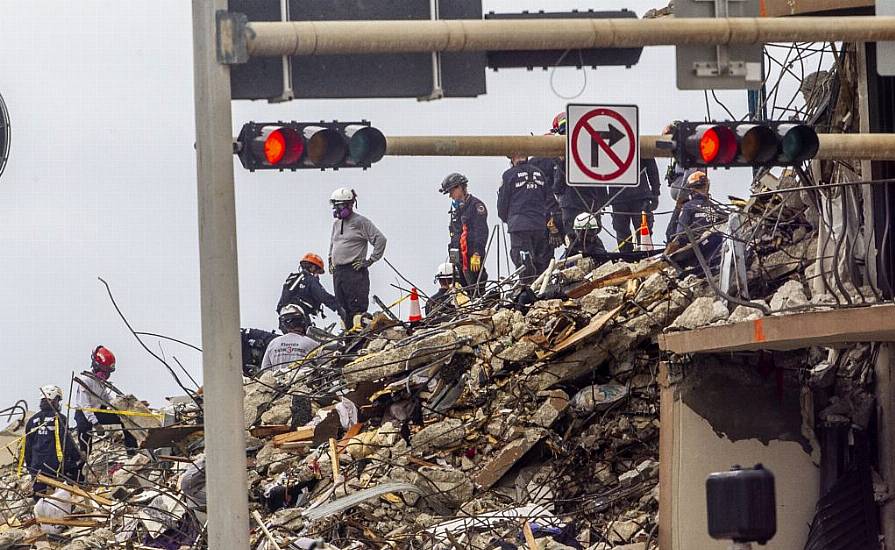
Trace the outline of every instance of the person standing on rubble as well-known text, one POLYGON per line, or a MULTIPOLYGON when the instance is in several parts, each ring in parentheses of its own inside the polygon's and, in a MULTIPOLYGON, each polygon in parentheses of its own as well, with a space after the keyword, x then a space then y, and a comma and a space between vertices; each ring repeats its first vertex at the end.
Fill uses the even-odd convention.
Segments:
POLYGON ((468 180, 463 174, 451 173, 441 182, 440 193, 450 196, 452 203, 450 214, 449 235, 450 233, 449 252, 450 263, 454 266, 458 280, 473 296, 481 296, 484 292, 486 282, 488 278, 487 273, 483 265, 489 232, 487 208, 481 200, 468 193, 468 180))
POLYGON ((673 260, 684 268, 697 265, 694 253, 681 251, 678 255, 674 253, 690 244, 698 246, 702 255, 712 263, 723 241, 723 236, 719 232, 713 231, 706 235, 714 226, 716 222, 715 210, 709 194, 710 182, 706 173, 701 171, 695 171, 687 178, 687 190, 689 194, 689 200, 682 206, 676 229, 677 236, 666 248, 665 255, 674 255, 673 260), (691 235, 695 241, 691 241, 691 235))
MULTIPOLYGON (((574 237, 574 221, 580 213, 591 213, 599 216, 601 210, 608 201, 609 195, 605 186, 571 186, 567 184, 563 157, 559 157, 555 163, 552 181, 552 190, 560 208, 564 232, 570 242, 574 237)), ((567 129, 567 119, 565 111, 557 114, 554 118, 551 133, 555 135, 566 135, 567 129)))
POLYGON ((510 237, 510 256, 516 268, 524 267, 520 279, 525 283, 529 283, 545 270, 553 254, 553 250, 548 241, 551 232, 559 233, 547 209, 549 191, 543 172, 529 163, 527 156, 516 154, 511 157, 511 167, 504 172, 502 184, 498 192, 497 206, 500 219, 507 224, 510 237))
MULTIPOLYGON (((685 169, 678 165, 675 159, 672 159, 666 171, 665 177, 670 189, 670 195, 675 204, 666 231, 666 243, 670 243, 674 241, 677 236, 677 230, 678 220, 682 207, 689 199, 689 192, 687 189, 687 181, 690 175, 698 170, 694 168, 685 169)), ((674 121, 663 129, 663 135, 675 135, 678 122, 674 121)))
POLYGON ((632 252, 639 237, 639 230, 642 224, 642 217, 645 212, 649 230, 651 234, 654 220, 653 212, 658 208, 661 184, 657 165, 655 159, 642 159, 640 163, 639 182, 637 186, 619 188, 609 187, 610 196, 617 194, 612 201, 612 222, 615 233, 619 252, 632 252))
MULTIPOLYGON (((31 417, 26 424, 23 459, 29 473, 35 477, 40 474, 59 479, 78 481, 81 462, 81 455, 69 432, 65 416, 60 412, 61 402, 63 394, 62 389, 54 385, 46 385, 41 387, 40 411, 31 417)), ((44 483, 35 481, 33 485, 34 501, 39 500, 47 490, 48 486, 44 483)))
POLYGON ((452 264, 447 262, 441 264, 435 276, 434 282, 438 284, 439 288, 437 292, 429 297, 426 303, 425 310, 427 316, 437 313, 451 313, 456 309, 456 305, 454 301, 454 268, 452 264))
POLYGON ((346 331, 351 330, 354 325, 355 316, 365 314, 369 306, 370 278, 369 267, 384 256, 387 240, 384 234, 367 218, 355 212, 357 205, 357 196, 354 191, 343 187, 335 190, 332 194, 330 201, 335 219, 332 228, 329 252, 329 266, 334 279, 335 296, 346 331), (373 246, 373 253, 367 258, 368 244, 373 246))
POLYGON ((281 310, 279 321, 279 328, 284 334, 273 339, 268 345, 261 363, 260 372, 279 367, 288 365, 293 362, 304 358, 313 350, 318 347, 318 343, 305 335, 310 322, 301 306, 293 304, 287 304, 281 310))
POLYGON ((319 255, 309 252, 300 261, 298 273, 290 273, 283 286, 281 296, 276 309, 278 315, 287 304, 298 305, 309 319, 318 314, 322 316, 322 306, 324 305, 332 311, 339 313, 339 306, 335 296, 326 291, 318 279, 325 271, 323 260, 319 255))
POLYGON ((115 414, 108 412, 103 412, 102 409, 111 409, 112 395, 107 382, 115 370, 115 358, 113 353, 103 346, 97 346, 91 355, 91 370, 83 372, 73 379, 77 386, 75 400, 77 408, 75 415, 79 443, 82 453, 86 458, 91 452, 93 433, 102 434, 106 431, 104 426, 116 425, 121 428, 128 455, 133 455, 137 446, 136 438, 126 430, 120 418, 115 414))
POLYGON ((598 216, 587 213, 582 213, 575 219, 573 229, 574 227, 575 236, 567 249, 566 258, 578 254, 598 259, 598 266, 606 257, 606 250, 599 236, 602 227, 598 216))

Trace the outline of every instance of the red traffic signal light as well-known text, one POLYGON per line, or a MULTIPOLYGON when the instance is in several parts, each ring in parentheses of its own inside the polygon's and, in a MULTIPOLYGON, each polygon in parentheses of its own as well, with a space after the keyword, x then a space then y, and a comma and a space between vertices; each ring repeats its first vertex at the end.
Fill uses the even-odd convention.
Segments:
POLYGON ((817 154, 819 143, 816 132, 809 125, 776 121, 763 122, 717 122, 706 123, 682 122, 677 125, 674 141, 675 158, 681 166, 687 168, 699 166, 722 167, 790 166, 812 158, 817 154))
POLYGON ((235 151, 244 167, 251 171, 267 169, 290 170, 313 168, 320 169, 350 167, 366 168, 383 157, 386 149, 386 140, 382 133, 366 121, 346 123, 334 122, 308 123, 304 122, 246 123, 238 136, 235 151))

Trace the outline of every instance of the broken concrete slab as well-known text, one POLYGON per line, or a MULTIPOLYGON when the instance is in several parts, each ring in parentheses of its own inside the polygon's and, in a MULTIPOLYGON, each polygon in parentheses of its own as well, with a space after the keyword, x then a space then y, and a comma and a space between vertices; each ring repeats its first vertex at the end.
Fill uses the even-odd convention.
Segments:
POLYGON ((805 293, 802 283, 796 280, 789 280, 780 287, 771 299, 769 305, 771 310, 776 312, 786 308, 792 308, 807 305, 809 301, 805 293))
POLYGON ((444 420, 428 426, 424 428, 412 436, 411 441, 411 447, 415 452, 422 453, 430 451, 428 450, 452 447, 460 443, 465 435, 464 424, 460 419, 448 418, 444 420))
POLYGON ((529 451, 546 435, 544 431, 539 429, 527 429, 521 437, 512 441, 503 447, 473 478, 476 485, 483 489, 488 489, 496 483, 529 451))
POLYGON ((700 297, 695 300, 677 317, 669 328, 669 330, 675 329, 682 330, 693 329, 709 325, 718 321, 727 319, 729 314, 725 306, 711 297, 700 297))
POLYGON ((406 345, 400 345, 372 354, 363 356, 343 368, 343 376, 347 384, 352 385, 359 382, 375 380, 401 373, 432 362, 439 357, 446 356, 461 345, 458 336, 452 331, 438 331, 420 338, 411 340, 406 345))
POLYGON ((567 393, 561 390, 552 390, 554 391, 542 392, 538 395, 547 398, 531 417, 530 421, 534 424, 543 428, 550 428, 562 415, 569 406, 569 397, 567 393))

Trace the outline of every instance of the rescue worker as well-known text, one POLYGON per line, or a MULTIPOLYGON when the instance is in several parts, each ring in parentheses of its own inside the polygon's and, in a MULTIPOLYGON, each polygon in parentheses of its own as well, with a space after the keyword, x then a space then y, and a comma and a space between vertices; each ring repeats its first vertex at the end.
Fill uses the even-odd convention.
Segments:
MULTIPOLYGON (((565 232, 564 223, 572 224, 572 220, 564 220, 559 204, 556 198, 555 182, 557 170, 562 171, 561 165, 565 160, 561 157, 533 157, 529 159, 529 163, 541 170, 544 175, 548 191, 548 199, 547 208, 550 219, 548 219, 548 241, 554 249, 564 244, 564 238, 565 232)), ((545 135, 554 135, 561 131, 565 134, 565 116, 563 112, 562 117, 557 116, 554 120, 553 128, 545 135), (562 122, 562 129, 559 127, 562 122)))
POLYGON ((553 249, 548 245, 548 226, 549 218, 546 206, 549 193, 543 172, 529 163, 526 156, 516 154, 511 157, 511 167, 504 172, 501 186, 498 191, 497 207, 499 218, 507 224, 510 237, 510 256, 516 268, 525 267, 520 276, 522 282, 529 283, 545 270, 552 256, 553 249))
MULTIPOLYGON (((682 206, 689 200, 689 194, 687 188, 687 180, 691 174, 698 170, 695 168, 684 169, 677 164, 676 160, 672 159, 666 171, 665 178, 670 188, 670 195, 675 204, 666 231, 666 243, 670 243, 675 240, 678 221, 682 206)), ((663 129, 663 135, 674 135, 676 131, 677 121, 670 124, 663 129)))
POLYGON ((720 260, 718 253, 723 243, 723 235, 716 231, 710 231, 716 224, 718 220, 710 198, 710 182, 705 172, 696 171, 687 178, 687 188, 690 198, 682 207, 676 231, 677 236, 666 248, 665 255, 673 255, 672 260, 683 268, 694 267, 698 265, 698 260, 692 250, 676 252, 692 243, 699 247, 700 252, 710 265, 716 263, 720 260), (691 241, 690 235, 695 240, 691 241))
POLYGON ((451 263, 447 262, 439 266, 438 271, 435 275, 434 282, 438 284, 439 288, 437 292, 429 297, 425 306, 425 312, 427 316, 437 313, 443 313, 452 312, 456 307, 454 300, 454 267, 451 263))
POLYGON ((322 306, 325 305, 329 309, 337 313, 340 312, 336 297, 325 290, 319 280, 320 275, 326 272, 322 258, 316 254, 309 252, 301 260, 299 264, 300 270, 296 273, 290 273, 283 286, 281 296, 277 306, 278 315, 283 307, 289 304, 298 305, 309 319, 316 315, 322 315, 322 306))
POLYGON ((587 213, 581 213, 574 221, 573 227, 575 234, 574 238, 567 249, 566 256, 572 256, 576 254, 582 254, 589 257, 605 258, 606 252, 605 248, 599 236, 601 229, 601 225, 599 216, 587 213))
POLYGON ((642 213, 646 212, 648 229, 652 232, 654 219, 653 212, 658 208, 661 183, 657 165, 655 159, 644 159, 640 160, 639 184, 635 187, 609 187, 610 197, 618 193, 612 201, 612 222, 615 233, 619 251, 624 252, 634 251, 635 244, 639 244, 639 230, 642 224, 642 213))
POLYGON ((328 257, 330 269, 334 279, 335 298, 346 330, 350 330, 354 324, 355 316, 366 313, 369 305, 370 280, 369 267, 384 256, 387 240, 384 234, 367 218, 355 212, 358 197, 354 191, 343 187, 335 190, 332 194, 330 201, 335 219, 332 227, 330 248, 328 257), (374 251, 367 257, 368 245, 372 245, 374 251))
POLYGON ((449 231, 450 236, 449 249, 450 262, 455 266, 459 281, 474 297, 483 294, 488 276, 483 264, 489 233, 487 208, 481 200, 468 193, 468 180, 463 174, 451 173, 441 183, 440 192, 451 197, 451 203, 449 231))
POLYGON ((306 335, 306 331, 311 322, 300 305, 292 304, 287 304, 281 310, 279 318, 279 327, 283 334, 273 339, 268 345, 261 363, 261 371, 288 365, 293 362, 305 358, 309 352, 318 347, 318 343, 306 335))
MULTIPOLYGON (((25 426, 24 461, 29 473, 35 477, 40 474, 59 479, 79 480, 79 474, 81 455, 75 442, 69 432, 65 415, 61 414, 61 402, 63 394, 60 387, 53 385, 46 385, 41 387, 40 411, 30 418, 25 426)), ((34 481, 33 488, 35 501, 39 500, 48 487, 45 483, 34 481)))
POLYGON ((123 430, 124 442, 129 456, 134 454, 137 445, 135 437, 125 430, 120 418, 115 414, 98 410, 110 408, 113 397, 106 382, 115 370, 115 358, 113 353, 103 346, 97 346, 91 355, 91 370, 83 372, 74 378, 77 387, 75 400, 77 409, 75 416, 79 443, 82 454, 86 457, 90 454, 93 433, 102 434, 105 430, 104 426, 116 425, 123 430))
MULTIPOLYGON (((564 158, 560 157, 555 165, 552 187, 561 211, 561 217, 564 222, 563 229, 570 242, 574 237, 574 221, 578 215, 585 212, 599 215, 600 211, 608 201, 609 195, 605 186, 569 186, 566 180, 564 158)), ((551 133, 558 135, 566 135, 567 129, 567 118, 565 112, 560 112, 554 118, 551 133)))

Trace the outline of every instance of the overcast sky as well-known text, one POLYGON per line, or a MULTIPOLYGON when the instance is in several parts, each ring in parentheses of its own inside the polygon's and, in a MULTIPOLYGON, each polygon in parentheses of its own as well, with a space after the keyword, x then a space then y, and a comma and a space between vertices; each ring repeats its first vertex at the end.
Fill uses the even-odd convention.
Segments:
MULTIPOLYGON (((163 367, 139 347, 114 311, 97 277, 106 278, 133 327, 200 344, 200 331, 190 3, 182 0, 135 2, 82 0, 78 2, 2 0, 0 31, 0 90, 11 112, 13 131, 12 156, 0 184, 0 336, 5 344, 4 383, 0 384, 0 409, 23 397, 34 407, 39 385, 55 382, 69 392, 70 374, 88 368, 90 351, 100 343, 112 349, 119 360, 113 383, 157 405, 179 391, 163 367)), ((359 193, 359 209, 388 236, 387 258, 422 289, 431 291, 433 272, 446 255, 448 201, 435 191, 443 176, 456 170, 469 176, 471 192, 489 204, 491 224, 496 223, 496 193, 506 159, 386 158, 369 170, 248 173, 235 161, 242 327, 276 328, 275 306, 283 279, 307 250, 325 256, 332 219, 327 199, 334 188, 347 185, 359 193)), ((674 48, 647 48, 637 66, 589 71, 559 70, 551 87, 549 72, 517 70, 488 73, 488 94, 479 98, 421 103, 411 100, 302 101, 271 105, 261 102, 233 103, 234 134, 244 121, 268 119, 369 119, 388 135, 469 134, 542 134, 566 101, 587 82, 576 102, 639 104, 642 133, 656 133, 671 119, 704 119, 707 106, 702 92, 676 90, 674 48)), ((644 0, 615 5, 572 0, 485 0, 485 10, 499 11, 628 8, 640 15, 657 4, 644 0)), ((713 174, 716 196, 747 193, 750 173, 734 169, 713 174)), ((388 303, 398 297, 395 274, 382 262, 372 267, 373 291, 388 303)), ((163 343, 164 354, 177 356, 201 382, 200 354, 175 344, 163 343)), ((746 110, 746 93, 738 91, 717 94, 738 117, 746 110)), ((665 194, 659 210, 669 210, 673 201, 665 194)), ((712 104, 712 115, 724 119, 721 108, 712 104)), ((157 339, 146 339, 158 351, 157 339)), ((332 289, 329 274, 323 284, 332 289)))

